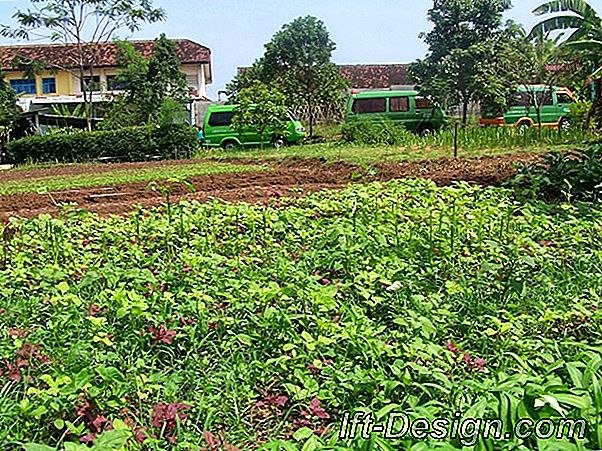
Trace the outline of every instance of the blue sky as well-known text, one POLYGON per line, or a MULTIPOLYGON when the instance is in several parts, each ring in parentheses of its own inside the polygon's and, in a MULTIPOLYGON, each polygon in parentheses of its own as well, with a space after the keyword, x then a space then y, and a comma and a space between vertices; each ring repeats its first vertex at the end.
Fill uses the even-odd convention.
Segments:
MULTIPOLYGON (((250 64, 263 53, 263 46, 282 25, 302 15, 315 15, 325 22, 337 46, 333 61, 340 63, 392 63, 409 62, 423 56, 427 50, 417 35, 429 27, 426 17, 427 11, 432 6, 432 0, 202 0, 181 0, 177 2, 162 0, 155 0, 155 4, 163 7, 168 13, 167 21, 147 26, 131 37, 125 34, 119 37, 144 38, 154 38, 163 31, 171 38, 186 37, 208 46, 213 50, 214 85, 209 88, 212 97, 234 76, 237 67, 250 64)), ((529 28, 537 21, 531 11, 544 0, 514 0, 515 7, 506 15, 529 28)), ((17 8, 27 8, 29 2, 25 0, 0 0, 0 23, 10 23, 12 15, 17 8)), ((592 6, 602 6, 602 0, 590 0, 592 6)), ((0 40, 2 44, 17 43, 4 40, 0 40)))

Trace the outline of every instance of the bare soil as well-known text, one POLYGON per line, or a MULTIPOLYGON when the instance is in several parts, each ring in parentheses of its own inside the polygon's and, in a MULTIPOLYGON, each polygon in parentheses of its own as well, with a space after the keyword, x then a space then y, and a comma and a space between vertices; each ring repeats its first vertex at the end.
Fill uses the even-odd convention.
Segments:
MULTIPOLYGON (((326 189, 338 189, 355 182, 385 181, 411 177, 429 178, 441 186, 461 181, 482 185, 498 185, 516 173, 516 164, 534 161, 540 158, 537 154, 517 154, 470 159, 447 159, 413 162, 389 163, 374 166, 375 171, 344 163, 329 164, 320 160, 289 160, 267 163, 272 167, 271 171, 197 176, 189 180, 195 187, 194 193, 182 186, 175 186, 171 195, 174 202, 185 199, 203 201, 218 199, 229 202, 272 203, 283 197, 296 197, 326 189)), ((124 214, 140 206, 148 208, 162 204, 164 199, 160 193, 150 190, 147 182, 142 182, 64 191, 48 194, 29 193, 0 196, 0 219, 12 216, 32 217, 42 214, 57 215, 60 204, 74 204, 78 207, 103 215, 124 214)), ((65 166, 27 171, 10 171, 2 174, 2 178, 11 180, 34 179, 41 177, 105 172, 114 170, 172 166, 192 163, 181 161, 104 165, 65 166)))

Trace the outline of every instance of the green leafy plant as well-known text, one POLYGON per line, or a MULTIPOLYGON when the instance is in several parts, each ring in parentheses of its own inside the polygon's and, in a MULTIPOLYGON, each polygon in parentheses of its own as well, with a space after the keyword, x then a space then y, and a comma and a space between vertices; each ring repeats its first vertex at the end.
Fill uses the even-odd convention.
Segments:
MULTIPOLYGON (((559 442, 512 438, 464 445, 478 450, 549 449, 591 450, 600 448, 602 309, 602 244, 599 239, 602 211, 599 204, 518 202, 510 190, 458 184, 443 188, 423 179, 352 185, 340 191, 316 193, 299 199, 281 199, 278 206, 185 202, 154 210, 139 210, 126 217, 100 217, 80 211, 11 222, 10 263, 0 270, 0 444, 4 449, 33 442, 61 450, 96 447, 110 429, 128 433, 124 449, 285 449, 462 449, 462 442, 369 439, 340 440, 337 434, 345 413, 363 409, 383 418, 394 408, 414 417, 453 418, 457 411, 466 417, 554 419, 573 416, 589 422, 585 439, 559 442)), ((166 198, 181 187, 177 181, 167 181, 166 198)))
POLYGON ((600 201, 602 193, 602 144, 592 144, 585 149, 568 152, 559 152, 548 154, 543 162, 523 167, 515 178, 510 182, 522 196, 528 193, 532 196, 560 200, 579 200, 600 201))
POLYGON ((414 136, 401 125, 395 123, 388 119, 383 119, 378 121, 364 120, 344 124, 341 128, 343 142, 359 144, 380 145, 400 145, 412 141, 416 141, 416 137, 414 136))
POLYGON ((262 142, 267 138, 278 139, 285 135, 288 119, 287 120, 288 113, 286 103, 286 99, 283 94, 259 81, 257 81, 249 87, 244 89, 238 94, 237 99, 239 106, 232 120, 232 126, 242 134, 249 129, 257 129, 259 135, 262 142))
POLYGON ((172 124, 161 127, 141 127, 127 128, 109 131, 66 133, 34 136, 11 142, 7 148, 8 157, 15 163, 38 162, 82 162, 103 159, 111 159, 121 161, 142 161, 154 158, 168 159, 179 158, 187 158, 194 155, 198 147, 198 137, 194 128, 180 124, 172 124))

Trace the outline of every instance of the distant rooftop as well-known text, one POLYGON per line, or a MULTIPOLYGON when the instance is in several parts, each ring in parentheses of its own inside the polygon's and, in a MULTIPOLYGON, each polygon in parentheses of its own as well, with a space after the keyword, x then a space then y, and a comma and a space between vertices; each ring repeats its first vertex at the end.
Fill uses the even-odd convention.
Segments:
POLYGON ((408 71, 408 64, 358 64, 356 65, 340 65, 341 73, 350 83, 351 89, 385 89, 400 86, 411 86, 413 83, 408 71))
MULTIPOLYGON (((15 59, 19 59, 44 63, 50 66, 59 66, 65 68, 71 68, 76 67, 77 55, 77 47, 73 44, 45 44, 29 45, 0 46, 0 61, 2 70, 19 70, 15 65, 15 59)), ((177 54, 182 64, 206 64, 211 63, 211 50, 207 47, 187 39, 174 39, 177 49, 177 54)), ((118 50, 116 43, 103 43, 96 47, 96 67, 116 67, 118 50)), ((150 59, 154 49, 155 41, 130 41, 135 48, 144 56, 150 59)), ((90 44, 86 49, 91 52, 95 50, 90 44)))
MULTIPOLYGON (((339 65, 342 76, 349 81, 351 89, 368 90, 387 89, 401 87, 413 87, 414 84, 407 70, 408 64, 358 64, 354 65, 339 65)), ((238 67, 238 74, 243 73, 249 67, 238 67)))

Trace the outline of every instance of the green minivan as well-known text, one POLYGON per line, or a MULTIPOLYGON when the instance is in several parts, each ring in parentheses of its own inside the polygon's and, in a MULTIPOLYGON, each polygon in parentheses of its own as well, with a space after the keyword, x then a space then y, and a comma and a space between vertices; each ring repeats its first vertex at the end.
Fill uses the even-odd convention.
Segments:
POLYGON ((574 94, 566 87, 539 85, 526 85, 521 87, 508 98, 506 110, 490 114, 484 113, 480 121, 481 125, 488 126, 531 127, 537 127, 541 121, 541 127, 548 127, 566 129, 571 126, 570 107, 576 100, 574 94))
POLYGON ((251 127, 243 132, 238 131, 232 127, 232 120, 239 105, 211 105, 208 110, 205 116, 203 130, 203 144, 209 147, 221 147, 228 150, 241 146, 271 145, 278 149, 286 145, 300 142, 305 137, 305 129, 302 123, 289 112, 287 127, 285 131, 281 133, 275 133, 269 131, 262 136, 257 129, 251 127))
POLYGON ((409 130, 424 136, 434 133, 443 127, 446 122, 446 116, 442 109, 434 105, 430 99, 419 95, 419 91, 375 91, 355 92, 350 96, 347 106, 347 121, 352 122, 362 120, 380 121, 384 118, 403 125, 409 130))

